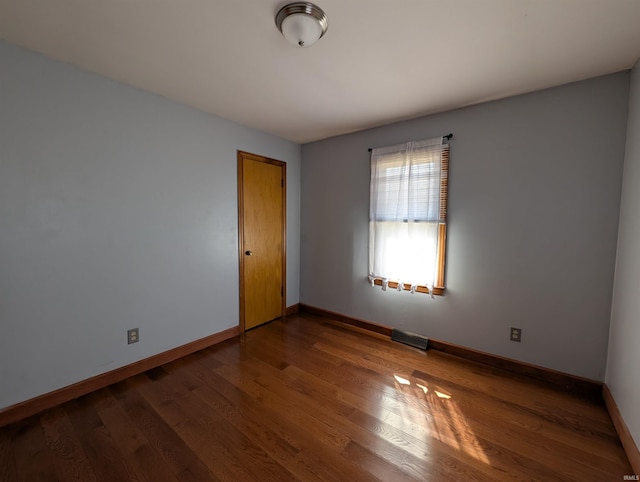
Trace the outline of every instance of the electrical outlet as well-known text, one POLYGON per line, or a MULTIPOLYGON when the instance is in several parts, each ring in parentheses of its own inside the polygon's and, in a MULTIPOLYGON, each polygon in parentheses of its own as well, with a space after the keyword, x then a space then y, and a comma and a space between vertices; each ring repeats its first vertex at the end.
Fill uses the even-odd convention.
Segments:
POLYGON ((128 344, 137 343, 139 340, 139 330, 138 328, 135 328, 127 330, 127 336, 128 344))
POLYGON ((511 327, 510 330, 510 340, 513 341, 517 342, 521 342, 522 333, 522 329, 518 328, 511 327))

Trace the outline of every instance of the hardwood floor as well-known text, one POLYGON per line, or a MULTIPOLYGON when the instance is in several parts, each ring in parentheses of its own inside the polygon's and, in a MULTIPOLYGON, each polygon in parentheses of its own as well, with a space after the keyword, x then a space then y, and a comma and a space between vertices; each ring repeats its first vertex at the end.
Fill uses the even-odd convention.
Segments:
POLYGON ((127 481, 274 480, 419 480, 423 481, 478 480, 604 481, 621 479, 632 472, 604 405, 580 399, 515 375, 439 352, 423 352, 307 313, 265 325, 238 337, 62 405, 0 430, 0 481, 77 480, 127 481))

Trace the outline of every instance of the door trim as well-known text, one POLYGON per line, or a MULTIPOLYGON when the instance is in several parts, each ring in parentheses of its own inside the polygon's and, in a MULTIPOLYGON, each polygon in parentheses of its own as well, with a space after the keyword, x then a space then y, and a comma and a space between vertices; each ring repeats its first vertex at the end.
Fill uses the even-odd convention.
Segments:
POLYGON ((283 189, 282 196, 282 247, 282 294, 281 317, 285 316, 286 310, 286 200, 287 182, 285 162, 238 150, 237 153, 237 162, 238 172, 237 176, 238 188, 238 249, 239 271, 239 328, 241 333, 245 333, 245 312, 244 308, 245 298, 244 261, 244 203, 243 164, 244 159, 276 165, 282 168, 283 189))

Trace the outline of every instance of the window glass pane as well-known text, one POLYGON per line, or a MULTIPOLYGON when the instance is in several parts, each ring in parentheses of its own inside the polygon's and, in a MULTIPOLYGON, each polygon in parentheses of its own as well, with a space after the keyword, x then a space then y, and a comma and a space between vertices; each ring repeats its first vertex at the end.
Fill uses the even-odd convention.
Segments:
POLYGON ((371 225, 379 247, 378 260, 380 272, 390 279, 422 284, 426 284, 436 269, 436 258, 433 254, 437 249, 437 238, 438 222, 415 223, 393 222, 378 222, 371 225))

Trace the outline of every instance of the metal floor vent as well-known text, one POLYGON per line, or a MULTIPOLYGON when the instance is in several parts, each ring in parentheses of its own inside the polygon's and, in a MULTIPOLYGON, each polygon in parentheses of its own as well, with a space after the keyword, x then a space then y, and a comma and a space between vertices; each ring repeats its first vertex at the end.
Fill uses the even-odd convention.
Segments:
POLYGON ((402 330, 392 329, 391 336, 391 340, 406 344, 423 350, 427 350, 428 344, 428 338, 418 335, 411 333, 400 331, 402 330))

